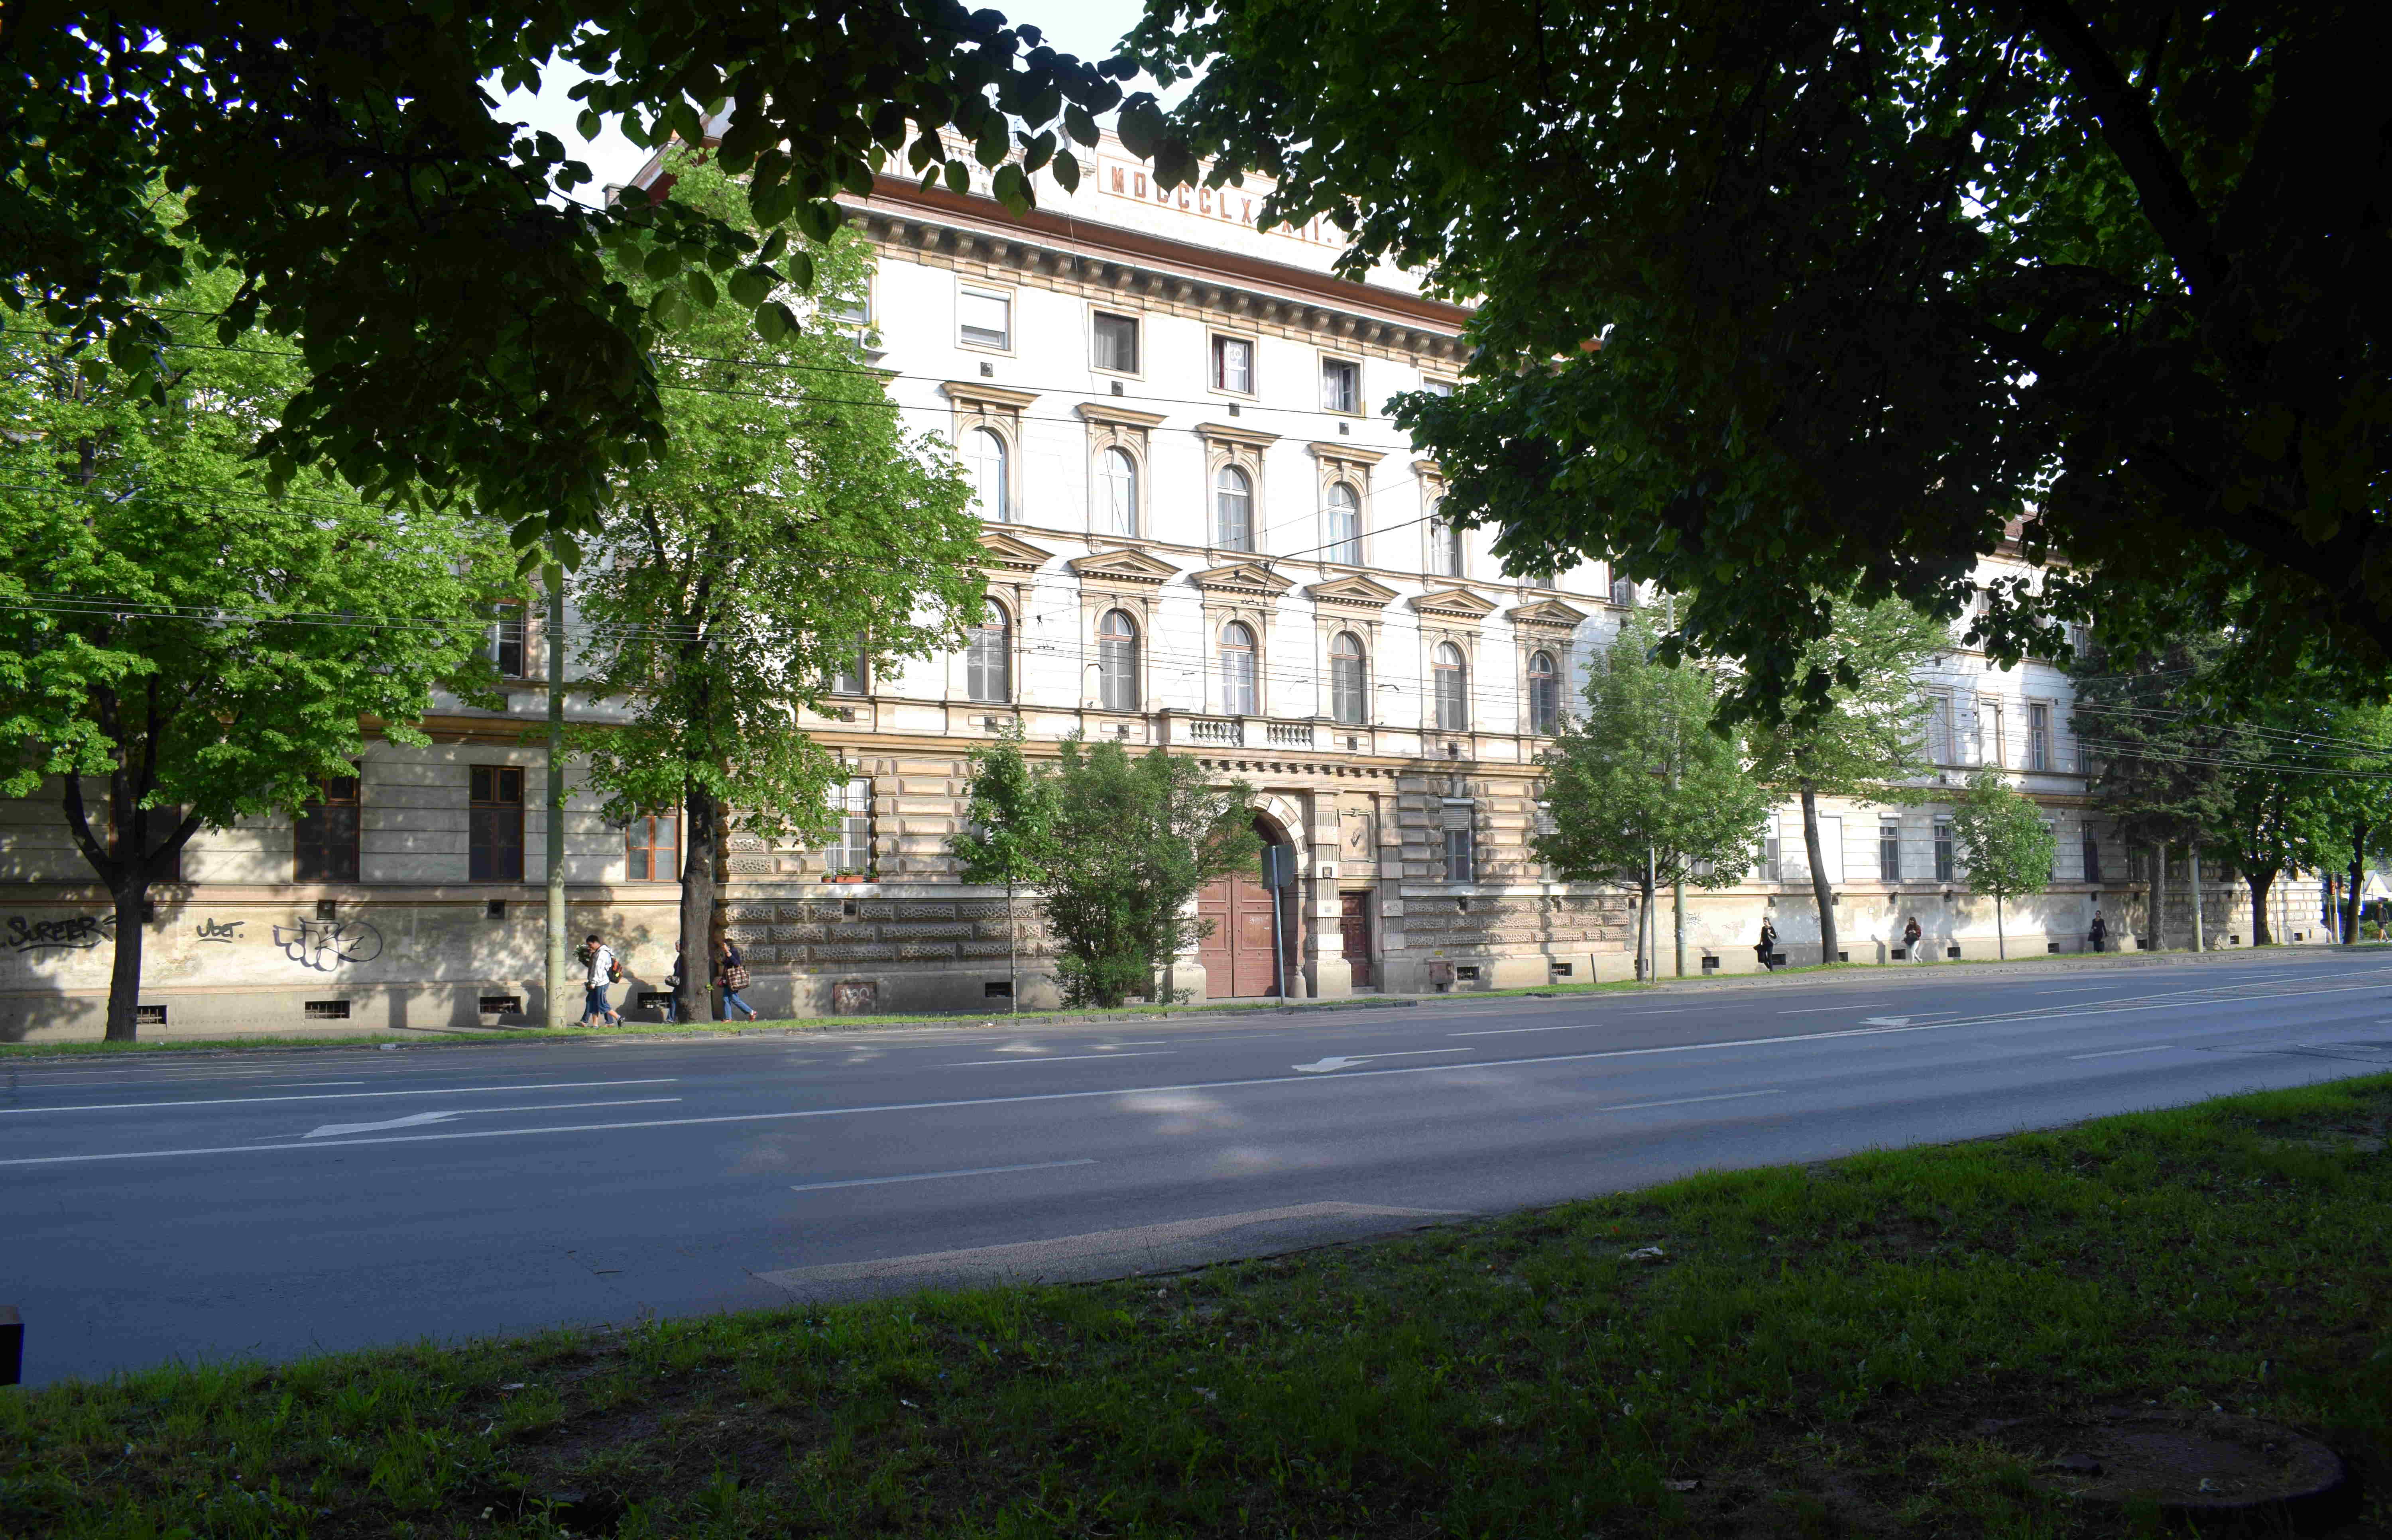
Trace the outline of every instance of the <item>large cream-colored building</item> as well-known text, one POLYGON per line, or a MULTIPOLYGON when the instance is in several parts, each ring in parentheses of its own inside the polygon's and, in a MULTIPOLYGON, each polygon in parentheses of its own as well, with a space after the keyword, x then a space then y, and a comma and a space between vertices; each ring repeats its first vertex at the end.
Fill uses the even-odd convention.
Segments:
MULTIPOLYGON (((1139 163, 1109 141, 1075 195, 1046 183, 1039 211, 1015 218, 990 199, 887 183, 851 212, 878 254, 868 313, 850 317, 912 425, 944 435, 975 482, 984 520, 990 622, 965 653, 856 680, 815 731, 852 763, 837 839, 811 851, 734 838, 725 913, 768 1012, 982 1010, 1006 990, 1008 923, 1001 892, 960 885, 951 859, 969 749, 1018 723, 1036 747, 1073 735, 1184 754, 1255 786, 1264 836, 1293 848, 1300 880, 1281 927, 1290 992, 1314 998, 1628 977, 1635 913, 1624 890, 1546 882, 1525 848, 1538 809, 1537 758, 1590 660, 1640 595, 1596 565, 1537 577, 1502 572, 1485 537, 1439 523, 1440 477, 1383 411, 1396 393, 1448 386, 1462 367, 1462 312, 1391 271, 1357 283, 1332 276, 1332 232, 1257 227, 1255 190, 1156 192, 1139 163)), ((540 1010, 544 643, 537 627, 492 641, 520 679, 500 714, 439 701, 428 749, 375 744, 343 804, 201 835, 155 907, 144 997, 151 1034, 371 1026, 448 1028, 540 1010)), ((1996 764, 2045 806, 2060 839, 2058 881, 2008 915, 2011 952, 2079 950, 2097 908, 2122 937, 2138 928, 2126 857, 2087 822, 2063 672, 2040 663, 2003 671, 1957 644, 1922 677, 1945 780, 1996 764)), ((0 1038, 97 1032, 110 954, 103 897, 81 870, 52 797, 0 809, 0 1038)), ((1956 867, 1944 808, 1832 806, 1824 829, 1848 959, 1885 962, 1916 915, 1933 956, 1991 956, 1995 918, 1956 867)), ((566 850, 574 937, 600 931, 629 956, 628 1003, 657 989, 673 955, 679 833, 670 818, 610 826, 577 794, 566 850)), ((1818 960, 1799 817, 1789 807, 1747 882, 1688 900, 1688 969, 1751 970, 1758 925, 1772 917, 1793 962, 1818 960)), ((1204 895, 1214 934, 1176 970, 1175 983, 1205 998, 1273 990, 1270 898, 1242 877, 1204 895)), ((2217 884, 2206 899, 2213 945, 2242 940, 2248 913, 2217 884)), ((2282 898, 2287 938, 2318 938, 2314 885, 2282 898)), ((1054 999, 1030 931, 1023 1004, 1054 999)))

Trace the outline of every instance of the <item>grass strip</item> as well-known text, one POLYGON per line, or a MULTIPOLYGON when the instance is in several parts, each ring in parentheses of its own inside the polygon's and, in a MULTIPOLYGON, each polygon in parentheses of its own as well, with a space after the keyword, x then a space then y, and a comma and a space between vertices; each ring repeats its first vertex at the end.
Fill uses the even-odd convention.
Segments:
MULTIPOLYGON (((2327 1436, 2385 1492, 2391 1426, 2392 1075, 2101 1120, 2065 1131, 1725 1174, 1373 1243, 1122 1284, 992 1289, 253 1365, 181 1367, 0 1395, 0 1531, 46 1536, 1302 1535, 1306 1536, 1868 1535, 2060 1536, 2155 1533, 2155 1518, 2086 1512, 2034 1487, 2028 1457, 1986 1437, 1985 1419, 2113 1404, 2209 1407, 2274 1418, 2327 1436)), ((2355 1534, 2392 1533, 2392 1510, 2378 1495, 2355 1534)))

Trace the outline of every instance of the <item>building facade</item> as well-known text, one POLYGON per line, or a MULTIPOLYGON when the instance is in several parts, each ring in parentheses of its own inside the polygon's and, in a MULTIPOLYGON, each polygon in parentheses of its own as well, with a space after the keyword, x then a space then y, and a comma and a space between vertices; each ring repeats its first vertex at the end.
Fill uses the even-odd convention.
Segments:
MULTIPOLYGON (((1071 736, 1186 755, 1256 788, 1258 832, 1293 851, 1299 882, 1284 912, 1250 878, 1218 883, 1199 902, 1213 932, 1173 973, 1197 997, 1423 992, 1628 977, 1637 914, 1627 890, 1548 882, 1526 847, 1539 813, 1537 761, 1596 654, 1641 594, 1594 563, 1554 575, 1503 572, 1484 534, 1440 522, 1441 479, 1384 413, 1397 393, 1450 388, 1463 366, 1462 309, 1426 297, 1400 272, 1338 278, 1332 231, 1259 228, 1256 190, 1157 192, 1141 164, 1108 140, 1076 194, 1045 182, 1040 210, 1017 218, 989 198, 885 182, 849 212, 878 254, 869 301, 843 317, 910 424, 954 446, 985 521, 986 620, 956 655, 849 678, 812 731, 850 764, 833 838, 812 849, 732 837, 723 914, 767 1012, 808 1014, 1001 1009, 1018 945, 1025 1007, 1052 1003, 1034 908, 955 877, 968 751, 1018 726, 1036 754, 1071 736)), ((505 711, 437 701, 424 748, 377 743, 310 813, 202 834, 158 898, 148 942, 147 1032, 465 1027, 540 1013, 544 643, 537 620, 492 628, 493 657, 514 678, 505 711)), ((1994 764, 2048 810, 2061 855, 2050 891, 2009 906, 2010 953, 2081 950, 2097 909, 2117 937, 2140 933, 2139 876, 2088 815, 2062 670, 2036 663, 2004 671, 1957 643, 1921 676, 1942 783, 1994 764)), ((54 795, 0 808, 0 865, 13 906, 0 924, 0 1039, 97 1033, 111 951, 105 905, 69 843, 54 795)), ((1822 828, 1848 961, 1887 962, 1915 915, 1934 956, 1992 956, 1996 922, 1954 859, 1947 807, 1828 805, 1822 828)), ((612 825, 576 790, 565 850, 573 937, 600 932, 626 956, 633 1014, 672 965, 681 836, 671 815, 612 825)), ((1687 971, 1748 971, 1763 917, 1795 963, 1819 960, 1799 813, 1785 809, 1738 886, 1688 899, 1687 971)), ((2216 945, 2240 940, 2248 915, 2219 883, 2205 907, 2216 945)), ((2315 884, 2285 886, 2286 937, 2317 939, 2315 884)), ((1676 922, 1665 895, 1657 926, 1666 972, 1676 922)))

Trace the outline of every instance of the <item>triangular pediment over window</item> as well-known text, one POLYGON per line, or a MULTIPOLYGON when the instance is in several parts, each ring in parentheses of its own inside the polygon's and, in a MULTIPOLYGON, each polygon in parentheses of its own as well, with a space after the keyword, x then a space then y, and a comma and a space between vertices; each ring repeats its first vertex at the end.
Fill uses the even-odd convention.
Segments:
POLYGON ((1052 557, 1052 552, 1012 536, 1001 532, 985 531, 979 537, 984 551, 983 563, 989 570, 1015 573, 1035 572, 1052 557))
POLYGON ((1245 562, 1233 563, 1192 574, 1190 580, 1200 589, 1276 597, 1294 587, 1293 580, 1280 576, 1259 563, 1245 562))
POLYGON ((1497 608, 1495 602, 1465 589, 1458 587, 1433 591, 1411 599, 1411 606, 1420 613, 1473 621, 1482 621, 1497 608))
POLYGON ((1066 563, 1071 572, 1085 580, 1143 587, 1158 587, 1171 579, 1180 570, 1173 564, 1137 550, 1120 550, 1074 558, 1066 563))
POLYGON ((1320 604, 1354 609, 1382 610, 1398 596, 1397 590, 1363 576, 1352 575, 1310 585, 1305 591, 1320 604))
POLYGON ((1507 615, 1515 626, 1560 631, 1572 631, 1589 617, 1586 613, 1557 600, 1545 600, 1514 608, 1507 615))

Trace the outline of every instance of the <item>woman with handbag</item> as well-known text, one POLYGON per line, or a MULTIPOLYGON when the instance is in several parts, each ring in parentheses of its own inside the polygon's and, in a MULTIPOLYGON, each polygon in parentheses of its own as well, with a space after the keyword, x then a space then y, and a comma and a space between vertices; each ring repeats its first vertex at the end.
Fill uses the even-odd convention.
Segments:
POLYGON ((742 953, 729 939, 725 938, 717 941, 716 976, 715 982, 723 991, 723 1008, 727 1018, 735 1019, 731 1013, 743 1011, 749 1021, 759 1020, 760 1014, 743 999, 740 992, 748 985, 749 977, 742 953))

